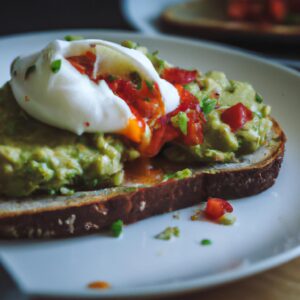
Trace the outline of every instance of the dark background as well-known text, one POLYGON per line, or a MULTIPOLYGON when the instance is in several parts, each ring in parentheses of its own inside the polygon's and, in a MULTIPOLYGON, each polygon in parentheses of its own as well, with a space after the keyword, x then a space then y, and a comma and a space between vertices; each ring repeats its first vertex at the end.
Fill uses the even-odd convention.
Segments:
MULTIPOLYGON (((90 28, 99 29, 108 29, 136 31, 125 19, 122 14, 122 0, 0 0, 0 35, 6 35, 29 32, 62 29, 90 28)), ((288 44, 279 42, 275 43, 264 39, 259 41, 252 42, 252 40, 223 37, 219 41, 250 50, 267 58, 272 58, 278 60, 282 63, 294 68, 299 69, 300 64, 295 65, 293 60, 300 61, 300 51, 298 51, 299 45, 288 44), (285 60, 290 59, 290 61, 285 60)), ((189 31, 182 33, 177 29, 171 28, 159 27, 162 31, 169 34, 190 35, 189 31)), ((216 38, 208 34, 204 38, 216 38)), ((139 0, 150 2, 152 0, 139 0)), ((197 38, 202 36, 193 36, 197 38)))
POLYGON ((121 12, 121 4, 122 0, 0 0, 0 35, 37 31, 61 29, 70 28, 104 28, 128 30, 134 30, 125 20, 121 12))

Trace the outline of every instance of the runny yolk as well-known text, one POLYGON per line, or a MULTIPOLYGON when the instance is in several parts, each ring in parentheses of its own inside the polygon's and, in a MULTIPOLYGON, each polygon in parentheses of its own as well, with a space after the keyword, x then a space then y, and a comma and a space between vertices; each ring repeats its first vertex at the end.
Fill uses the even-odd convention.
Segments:
POLYGON ((134 142, 139 143, 142 141, 143 135, 145 130, 144 126, 145 128, 144 124, 141 124, 142 122, 135 118, 134 118, 129 119, 129 120, 126 128, 118 132, 120 134, 126 136, 126 137, 134 142))

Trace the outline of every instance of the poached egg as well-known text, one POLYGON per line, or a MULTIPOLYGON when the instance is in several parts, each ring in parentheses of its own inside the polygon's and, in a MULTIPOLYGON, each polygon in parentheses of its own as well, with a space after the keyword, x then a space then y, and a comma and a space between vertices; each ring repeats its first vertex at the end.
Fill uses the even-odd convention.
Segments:
MULTIPOLYGON (((142 79, 155 82, 158 86, 164 106, 164 113, 166 114, 174 110, 179 105, 180 99, 176 88, 167 81, 161 78, 146 55, 136 50, 127 48, 112 42, 95 39, 69 41, 56 40, 50 43, 43 50, 27 56, 20 57, 12 64, 10 84, 14 95, 19 105, 32 117, 51 126, 70 131, 78 135, 88 132, 117 133, 129 131, 131 122, 137 119, 125 101, 113 93, 106 82, 102 80, 96 83, 86 75, 78 72, 66 58, 71 56, 84 55, 87 51, 91 51, 97 56, 93 69, 93 76, 104 74, 109 74, 122 77, 132 72, 138 72, 142 79), (52 69, 53 63, 57 65, 56 69, 52 69)), ((150 131, 146 127, 145 136, 150 131)))

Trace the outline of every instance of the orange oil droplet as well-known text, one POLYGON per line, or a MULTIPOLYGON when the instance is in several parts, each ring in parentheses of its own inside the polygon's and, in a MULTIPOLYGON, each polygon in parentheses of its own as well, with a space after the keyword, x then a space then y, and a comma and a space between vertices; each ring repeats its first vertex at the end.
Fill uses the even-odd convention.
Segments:
POLYGON ((108 282, 102 281, 94 281, 96 282, 92 282, 88 284, 88 288, 93 289, 107 289, 111 287, 111 286, 108 282))

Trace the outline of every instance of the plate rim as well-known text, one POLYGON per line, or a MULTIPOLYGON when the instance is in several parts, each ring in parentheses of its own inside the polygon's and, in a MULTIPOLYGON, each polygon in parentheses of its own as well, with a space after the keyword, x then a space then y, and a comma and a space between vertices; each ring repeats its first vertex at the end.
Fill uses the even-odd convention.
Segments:
POLYGON ((125 19, 129 22, 132 27, 140 32, 153 35, 158 34, 159 34, 159 30, 156 28, 150 25, 146 22, 138 22, 134 16, 133 15, 129 7, 130 0, 123 0, 120 5, 122 13, 125 19))
MULTIPOLYGON (((21 280, 11 269, 3 258, 0 253, 0 259, 6 269, 12 276, 16 280, 17 284, 26 295, 31 296, 64 297, 81 298, 79 297, 94 298, 112 298, 117 296, 120 298, 137 297, 164 296, 179 295, 202 290, 236 281, 270 269, 280 265, 300 256, 300 242, 299 244, 284 252, 262 260, 244 268, 220 273, 216 275, 210 275, 201 279, 197 278, 185 280, 181 282, 171 283, 142 287, 113 289, 106 291, 91 291, 89 290, 76 293, 76 295, 70 292, 55 290, 28 290, 22 285, 21 280)), ((231 53, 240 57, 252 60, 273 67, 296 77, 300 81, 300 73, 287 67, 253 54, 249 51, 245 51, 233 46, 226 46, 219 43, 180 37, 169 36, 164 34, 149 34, 118 30, 84 29, 65 29, 50 31, 40 31, 8 35, 0 37, 0 41, 34 37, 34 38, 48 34, 57 35, 74 34, 74 33, 86 35, 96 34, 101 35, 110 35, 114 38, 121 38, 121 36, 132 38, 141 38, 181 43, 187 46, 198 46, 219 51, 223 53, 231 53)))

